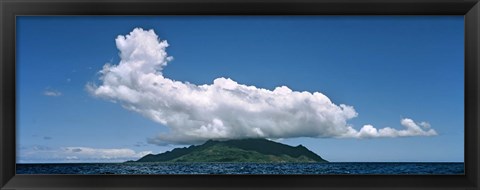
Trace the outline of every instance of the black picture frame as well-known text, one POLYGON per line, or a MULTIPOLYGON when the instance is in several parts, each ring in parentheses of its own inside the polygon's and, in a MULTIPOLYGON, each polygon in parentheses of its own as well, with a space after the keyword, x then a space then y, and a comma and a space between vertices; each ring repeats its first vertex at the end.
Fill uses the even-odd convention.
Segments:
POLYGON ((479 189, 480 154, 479 147, 479 97, 480 13, 480 0, 202 0, 106 0, 102 1, 88 0, 0 0, 1 23, 0 48, 1 63, 0 68, 1 75, 0 80, 0 189, 7 189, 427 189, 457 189, 468 190, 479 189), (300 175, 15 175, 16 158, 15 107, 16 98, 15 67, 15 18, 20 15, 464 15, 465 23, 465 175, 300 175))

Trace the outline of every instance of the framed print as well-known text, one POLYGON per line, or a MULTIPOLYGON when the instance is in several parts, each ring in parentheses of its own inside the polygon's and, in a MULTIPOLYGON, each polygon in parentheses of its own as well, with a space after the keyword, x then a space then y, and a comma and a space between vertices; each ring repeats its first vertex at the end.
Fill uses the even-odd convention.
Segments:
POLYGON ((479 8, 478 1, 320 1, 180 1, 109 1, 99 2, 77 1, 2 1, 1 56, 1 138, 0 183, 2 189, 236 189, 286 189, 399 188, 412 189, 433 188, 456 189, 478 189, 478 102, 479 8))

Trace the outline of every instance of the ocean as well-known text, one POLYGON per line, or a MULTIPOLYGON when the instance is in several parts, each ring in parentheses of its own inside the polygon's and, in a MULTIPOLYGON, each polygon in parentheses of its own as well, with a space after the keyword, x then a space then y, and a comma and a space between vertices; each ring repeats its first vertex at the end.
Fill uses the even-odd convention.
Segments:
POLYGON ((464 174, 464 163, 391 163, 381 163, 377 162, 371 163, 336 163, 331 163, 100 163, 36 164, 16 164, 16 174, 324 174, 375 174, 394 175, 398 174, 402 175, 409 174, 429 174, 452 175, 464 174))

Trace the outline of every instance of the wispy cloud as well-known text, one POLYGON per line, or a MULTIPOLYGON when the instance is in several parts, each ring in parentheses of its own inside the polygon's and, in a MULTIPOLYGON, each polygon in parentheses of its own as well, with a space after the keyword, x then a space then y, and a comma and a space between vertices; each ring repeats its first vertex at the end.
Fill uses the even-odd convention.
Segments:
POLYGON ((100 78, 101 84, 87 84, 87 89, 92 95, 119 103, 125 108, 136 112, 170 129, 170 133, 163 133, 149 139, 149 143, 162 145, 170 143, 185 144, 197 143, 210 139, 241 138, 263 137, 276 139, 281 138, 304 137, 327 138, 364 138, 387 137, 424 136, 437 135, 433 129, 421 128, 417 126, 428 126, 424 123, 417 124, 407 117, 400 122, 407 129, 399 130, 387 127, 379 130, 370 125, 365 125, 359 131, 353 128, 347 121, 358 116, 353 106, 333 103, 327 96, 320 92, 295 91, 286 86, 279 86, 272 90, 241 84, 227 77, 215 78, 212 84, 197 85, 187 82, 176 81, 163 76, 162 70, 173 58, 167 55, 166 48, 170 45, 164 40, 160 40, 153 30, 145 30, 137 28, 127 35, 121 35, 116 38, 116 45, 120 52, 120 61, 117 65, 106 64, 100 72, 100 78))
POLYGON ((129 160, 135 160, 140 158, 153 152, 149 151, 143 151, 137 152, 131 149, 125 148, 103 148, 81 147, 71 147, 53 148, 46 146, 34 146, 30 147, 24 147, 19 153, 19 160, 32 161, 39 162, 43 161, 50 162, 121 162, 129 160))
POLYGON ((151 151, 147 151, 135 152, 134 150, 126 148, 114 149, 102 149, 86 147, 67 147, 62 149, 64 154, 78 157, 80 160, 80 158, 85 159, 97 159, 112 160, 116 160, 120 159, 123 160, 135 158, 139 158, 151 153, 153 153, 151 151))
POLYGON ((62 93, 56 90, 48 89, 47 89, 42 93, 46 96, 50 96, 54 97, 61 96, 62 94, 62 93))
POLYGON ((133 145, 136 147, 144 147, 149 145, 144 142, 138 142, 133 145))
POLYGON ((430 129, 430 125, 426 122, 416 123, 411 119, 407 118, 403 118, 400 123, 406 129, 400 130, 388 127, 384 128, 378 130, 371 125, 365 125, 358 131, 352 128, 350 129, 351 131, 343 135, 343 137, 368 138, 385 137, 398 137, 421 136, 433 136, 438 134, 434 129, 430 129))

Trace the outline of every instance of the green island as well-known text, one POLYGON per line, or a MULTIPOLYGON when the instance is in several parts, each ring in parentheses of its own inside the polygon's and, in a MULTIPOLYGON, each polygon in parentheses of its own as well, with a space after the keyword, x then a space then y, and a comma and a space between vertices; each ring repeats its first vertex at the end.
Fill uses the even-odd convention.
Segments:
POLYGON ((176 148, 170 151, 154 155, 155 154, 149 154, 136 161, 127 161, 127 163, 142 162, 227 162, 260 163, 326 163, 327 161, 318 155, 301 145, 295 147, 272 141, 265 139, 241 139, 239 140, 227 140, 223 141, 219 140, 209 140, 201 145, 192 145, 188 147, 180 148, 176 148))

